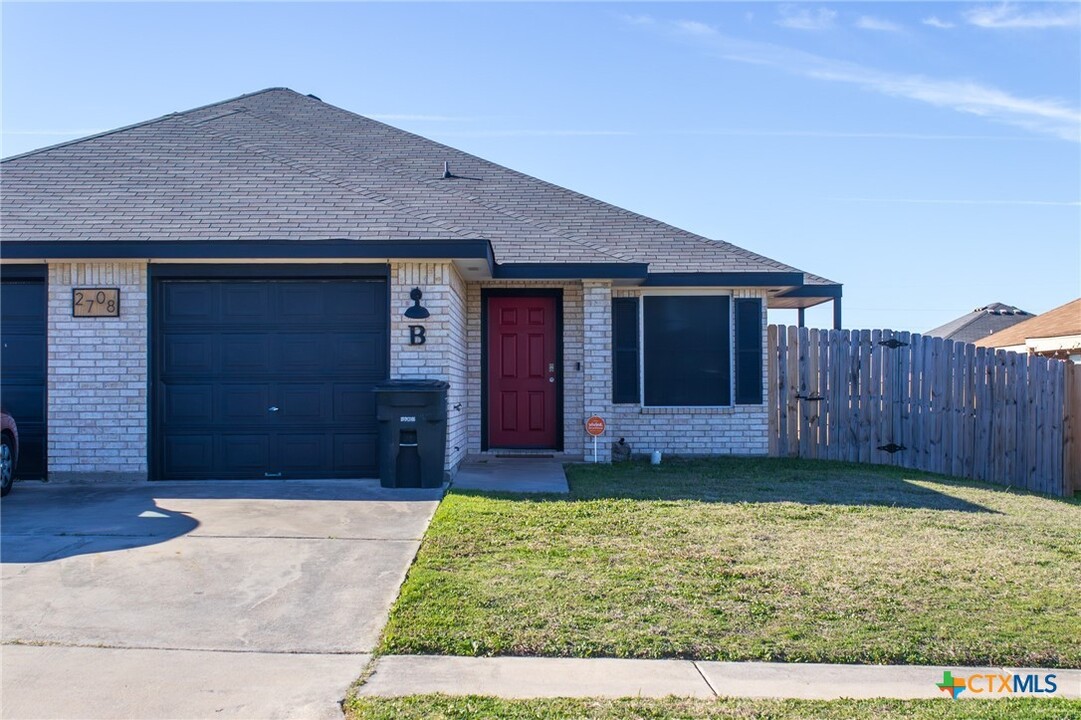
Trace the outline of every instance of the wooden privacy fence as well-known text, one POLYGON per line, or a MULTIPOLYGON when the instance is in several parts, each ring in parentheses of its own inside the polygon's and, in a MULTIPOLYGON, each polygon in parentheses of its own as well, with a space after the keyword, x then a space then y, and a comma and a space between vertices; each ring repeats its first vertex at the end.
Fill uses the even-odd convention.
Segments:
POLYGON ((1081 488, 1081 367, 1064 362, 890 330, 823 330, 772 325, 768 328, 769 366, 770 451, 773 455, 895 465, 1066 496, 1081 488))

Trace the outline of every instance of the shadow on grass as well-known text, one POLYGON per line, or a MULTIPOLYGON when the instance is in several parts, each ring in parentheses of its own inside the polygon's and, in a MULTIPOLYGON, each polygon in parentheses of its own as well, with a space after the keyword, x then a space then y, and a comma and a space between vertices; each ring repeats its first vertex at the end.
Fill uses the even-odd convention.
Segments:
POLYGON ((655 501, 689 501, 713 503, 791 503, 814 505, 889 507, 1000 514, 995 510, 916 483, 911 480, 926 479, 958 487, 992 490, 1003 488, 887 466, 871 466, 828 461, 814 461, 771 458, 712 458, 708 459, 674 459, 656 467, 643 460, 613 465, 574 465, 567 468, 571 496, 487 493, 476 491, 456 491, 462 494, 495 495, 542 502, 576 500, 624 499, 655 501))

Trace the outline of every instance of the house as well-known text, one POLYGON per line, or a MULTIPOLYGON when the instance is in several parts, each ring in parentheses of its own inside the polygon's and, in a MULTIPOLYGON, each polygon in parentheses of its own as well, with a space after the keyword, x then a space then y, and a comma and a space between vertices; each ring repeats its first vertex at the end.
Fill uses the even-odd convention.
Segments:
POLYGON ((924 333, 925 336, 938 337, 964 343, 973 343, 994 333, 1031 318, 1032 314, 1015 307, 996 302, 976 309, 954 320, 924 333))
POLYGON ((975 343, 979 346, 1056 358, 1081 363, 1081 297, 1061 306, 1000 331, 975 343))
POLYGON ((636 448, 681 453, 767 453, 765 345, 766 308, 800 309, 831 301, 839 322, 841 285, 721 241, 711 240, 511 170, 287 89, 273 88, 7 159, 2 164, 3 394, 28 436, 23 470, 55 478, 180 479, 374 477, 378 472, 372 383, 388 378, 437 378, 449 381, 447 469, 452 472, 467 454, 514 449, 580 459, 587 450, 583 420, 596 413, 608 422, 599 460, 609 459, 611 441, 622 436, 636 448), (423 320, 405 315, 418 305, 429 313, 423 320))

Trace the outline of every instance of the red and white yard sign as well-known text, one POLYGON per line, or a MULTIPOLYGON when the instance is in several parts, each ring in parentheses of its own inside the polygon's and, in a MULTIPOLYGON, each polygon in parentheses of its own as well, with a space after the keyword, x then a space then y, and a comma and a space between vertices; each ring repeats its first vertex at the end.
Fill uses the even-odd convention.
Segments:
POLYGON ((594 463, 598 462, 597 445, 597 438, 604 433, 606 425, 604 419, 598 416, 594 415, 586 419, 585 426, 586 431, 593 439, 594 459, 594 463))

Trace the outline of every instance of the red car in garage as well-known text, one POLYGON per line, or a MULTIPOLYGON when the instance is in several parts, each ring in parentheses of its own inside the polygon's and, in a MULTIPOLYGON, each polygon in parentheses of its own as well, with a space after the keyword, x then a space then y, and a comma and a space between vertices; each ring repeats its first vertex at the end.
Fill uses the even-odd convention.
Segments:
POLYGON ((8 494, 12 487, 18 459, 18 433, 17 426, 13 417, 5 411, 0 411, 0 452, 0 497, 8 494))

